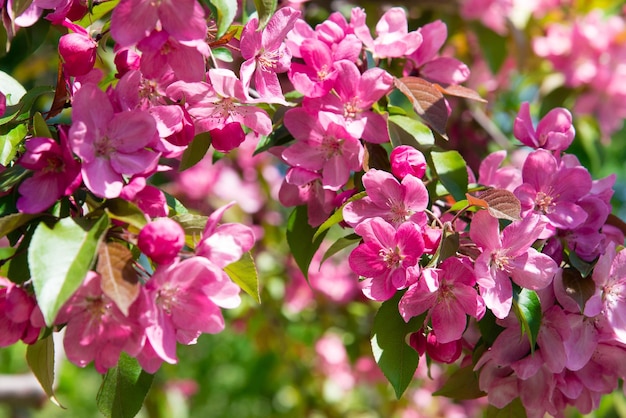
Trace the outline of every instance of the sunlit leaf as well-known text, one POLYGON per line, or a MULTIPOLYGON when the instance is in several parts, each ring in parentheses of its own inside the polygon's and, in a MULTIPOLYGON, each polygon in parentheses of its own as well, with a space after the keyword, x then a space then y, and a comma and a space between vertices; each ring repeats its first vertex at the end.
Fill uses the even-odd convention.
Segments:
POLYGON ((484 396, 487 394, 480 390, 478 382, 478 375, 473 369, 473 364, 469 363, 467 366, 460 368, 447 378, 443 386, 432 394, 435 396, 443 396, 457 400, 465 400, 476 399, 484 396))
POLYGON ((394 297, 382 303, 374 319, 371 344, 374 357, 381 370, 391 384, 398 399, 402 396, 412 379, 419 362, 419 356, 416 350, 407 344, 407 336, 413 332, 417 331, 423 326, 424 315, 412 318, 407 324, 400 314, 397 307, 402 293, 398 292, 394 297))
POLYGON ((395 147, 402 145, 409 145, 415 147, 434 145, 435 139, 433 134, 430 128, 421 122, 408 116, 398 115, 391 115, 388 119, 388 129, 392 145, 395 147))
POLYGON ((129 356, 122 352, 117 366, 108 370, 97 395, 97 403, 99 411, 107 417, 114 418, 134 418, 141 408, 152 383, 154 376, 142 370, 136 359, 129 356))
POLYGON ((506 37, 501 36, 493 31, 478 23, 472 25, 473 32, 477 37, 481 52, 492 74, 498 74, 509 53, 506 43, 506 37))
POLYGON ((238 9, 238 0, 210 0, 210 3, 215 7, 216 15, 217 27, 218 29, 216 34, 217 38, 221 38, 227 31, 230 26, 233 22, 238 9))
POLYGON ((277 0, 254 0, 254 4, 258 14, 259 22, 259 30, 265 27, 270 18, 276 10, 277 6, 277 0))
POLYGON ((108 200, 103 207, 110 218, 129 224, 140 230, 148 223, 145 213, 134 204, 126 200, 119 198, 108 200))
POLYGON ((13 213, 13 214, 8 215, 0 218, 0 237, 4 237, 11 232, 35 218, 41 216, 40 214, 13 213))
POLYGON ((225 267, 224 270, 233 281, 238 285, 247 293, 254 298, 257 302, 261 303, 257 269, 252 256, 249 252, 243 254, 241 259, 225 267))
POLYGON ((130 307, 140 294, 140 285, 138 280, 138 276, 133 266, 133 254, 127 247, 118 242, 102 242, 98 248, 98 259, 96 270, 101 276, 101 288, 104 294, 114 301, 117 306, 124 315, 128 316, 130 307))
POLYGON ((36 377, 45 393, 52 402, 58 406, 64 408, 57 399, 54 393, 54 343, 52 335, 48 335, 47 337, 39 340, 34 343, 27 346, 26 357, 27 363, 30 369, 36 377))
POLYGON ((540 301, 535 291, 519 287, 514 285, 513 296, 513 310, 519 321, 521 326, 522 332, 527 335, 530 345, 532 351, 534 349, 540 327, 542 316, 540 301))
POLYGON ((436 172, 441 183, 452 196, 457 200, 461 200, 465 199, 468 185, 468 175, 465 161, 458 151, 452 150, 450 151, 432 151, 430 155, 436 172))
POLYGON ((6 97, 6 106, 12 106, 18 104, 19 102, 26 93, 25 88, 14 78, 10 75, 3 71, 0 71, 0 86, 3 86, 0 90, 6 97))
POLYGON ((4 166, 8 165, 13 160, 17 153, 18 147, 27 134, 27 128, 23 123, 15 127, 6 134, 4 135, 0 135, 0 164, 4 166))
POLYGON ((403 93, 408 98, 417 114, 433 129, 446 139, 446 126, 448 118, 448 111, 443 94, 431 83, 418 77, 409 76, 394 80, 395 87, 403 93))
POLYGON ((201 237, 206 225, 208 218, 207 216, 186 213, 186 214, 177 215, 172 217, 173 220, 179 223, 185 232, 186 238, 186 244, 193 249, 201 237))
POLYGON ((108 217, 103 216, 94 223, 86 226, 77 224, 72 218, 63 218, 50 227, 43 221, 38 225, 33 235, 28 251, 28 263, 32 277, 37 300, 47 326, 52 326, 58 311, 63 304, 74 292, 80 285, 94 262, 99 242, 108 226, 108 217))
POLYGON ((40 137, 53 138, 48 126, 40 112, 36 112, 33 117, 33 127, 35 136, 40 137))

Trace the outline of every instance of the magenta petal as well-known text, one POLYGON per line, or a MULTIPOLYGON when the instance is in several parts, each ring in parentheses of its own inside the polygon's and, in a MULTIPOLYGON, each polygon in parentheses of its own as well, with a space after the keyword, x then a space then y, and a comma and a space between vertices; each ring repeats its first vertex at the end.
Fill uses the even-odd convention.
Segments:
POLYGON ((64 194, 65 186, 63 178, 53 174, 47 174, 39 175, 37 174, 32 177, 28 178, 21 183, 18 190, 21 196, 17 199, 17 207, 20 212, 29 213, 38 213, 47 209, 59 199, 64 194))
POLYGON ((454 299, 447 298, 433 306, 431 318, 433 329, 437 337, 438 343, 446 343, 458 340, 461 338, 467 323, 467 317, 460 305, 456 303, 454 299))
POLYGON ((407 323, 412 318, 417 316, 429 309, 436 303, 438 295, 437 292, 429 292, 423 286, 416 284, 410 287, 401 299, 398 306, 400 314, 407 323))
POLYGON ((158 20, 157 9, 153 2, 140 0, 123 0, 114 8, 111 20, 111 35, 118 44, 123 47, 133 45, 149 35, 154 28, 158 20))
POLYGON ((141 149, 131 154, 127 154, 119 152, 110 155, 110 165, 117 173, 128 175, 133 175, 149 173, 156 168, 160 154, 147 149, 141 149))
POLYGON ((194 0, 161 0, 158 9, 158 16, 164 29, 172 35, 177 41, 204 41, 207 31, 207 26, 204 17, 204 11, 199 3, 194 0))
POLYGON ((498 220, 490 215, 487 211, 480 211, 475 213, 472 222, 470 230, 470 236, 473 241, 486 252, 490 252, 495 249, 503 247, 500 238, 500 233, 498 220))
POLYGON ((236 122, 226 124, 223 128, 217 128, 210 130, 211 138, 213 147, 218 151, 223 152, 228 152, 239 146, 245 139, 245 134, 240 124, 236 122))
POLYGON ((119 196, 123 187, 123 179, 121 175, 113 170, 108 160, 101 158, 95 158, 93 161, 87 164, 83 164, 82 168, 83 180, 88 189, 98 196, 106 198, 114 198, 119 196))
POLYGON ((154 140, 157 134, 155 119, 149 113, 138 110, 131 111, 117 113, 111 120, 108 126, 107 132, 110 139, 114 144, 117 151, 125 153, 131 153, 147 146, 154 140))
POLYGON ((554 277, 558 269, 558 267, 552 258, 544 254, 537 252, 534 248, 530 248, 527 253, 520 256, 511 261, 510 266, 515 267, 511 273, 511 277, 515 283, 525 288, 533 290, 541 289, 551 284, 554 277))

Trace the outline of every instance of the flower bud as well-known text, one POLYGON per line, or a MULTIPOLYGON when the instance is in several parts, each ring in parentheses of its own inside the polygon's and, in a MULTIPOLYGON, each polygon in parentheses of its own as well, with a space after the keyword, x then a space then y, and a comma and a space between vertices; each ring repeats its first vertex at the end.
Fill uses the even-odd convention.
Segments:
POLYGON ((392 172, 397 178, 402 179, 409 174, 421 179, 424 175, 426 170, 426 161, 424 155, 418 150, 410 146, 402 145, 393 149, 390 156, 392 172))
POLYGON ((151 258, 154 261, 159 264, 167 264, 173 261, 185 244, 185 233, 181 226, 176 222, 169 218, 159 218, 145 226, 140 232, 138 238, 138 245, 141 251, 151 258))

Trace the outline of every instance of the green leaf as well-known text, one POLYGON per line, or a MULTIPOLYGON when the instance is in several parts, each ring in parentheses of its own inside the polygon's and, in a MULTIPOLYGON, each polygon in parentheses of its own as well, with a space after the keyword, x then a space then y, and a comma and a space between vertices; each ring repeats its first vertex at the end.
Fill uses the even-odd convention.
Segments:
POLYGON ((20 28, 11 41, 10 49, 7 54, 0 59, 0 68, 9 73, 14 73, 15 69, 38 49, 46 39, 51 25, 51 22, 46 19, 40 19, 32 26, 20 28))
POLYGON ((468 186, 468 175, 465 161, 458 151, 450 150, 452 151, 432 151, 430 155, 436 172, 441 183, 446 189, 457 201, 465 199, 468 186))
POLYGON ((41 113, 40 112, 36 112, 33 118, 33 122, 34 132, 35 136, 38 137, 53 138, 48 126, 41 113))
POLYGON ((276 10, 277 6, 277 0, 254 0, 254 4, 258 14, 259 23, 258 30, 264 28, 267 23, 276 10))
POLYGON ((514 285, 513 294, 513 309, 521 325, 522 330, 528 337, 531 349, 533 352, 540 327, 542 316, 540 301, 535 291, 527 289, 514 285))
POLYGON ((52 335, 48 335, 47 337, 39 340, 34 343, 27 346, 26 356, 27 364, 39 382, 42 388, 50 400, 55 404, 63 408, 56 398, 54 392, 53 383, 54 385, 54 343, 52 335))
POLYGON ((12 8, 13 10, 13 16, 18 17, 27 10, 30 5, 32 4, 33 0, 13 0, 12 8))
POLYGON ((498 335, 505 329, 496 323, 496 319, 495 315, 490 311, 492 310, 487 309, 482 319, 478 323, 480 334, 489 348, 493 344, 498 335))
POLYGON ((316 235, 317 228, 311 227, 308 223, 307 206, 304 205, 295 207, 288 219, 286 237, 292 254, 297 264, 308 281, 308 269, 314 255, 318 249, 326 234, 326 230, 320 234, 316 235))
POLYGON ((129 224, 140 230, 148 223, 145 213, 134 204, 126 200, 120 198, 116 198, 107 201, 104 205, 104 210, 110 218, 129 224))
POLYGON ((186 213, 179 215, 173 216, 172 219, 180 224, 185 233, 185 239, 186 245, 193 250, 201 237, 206 225, 208 218, 207 216, 186 213))
POLYGON ((202 160, 206 154, 211 144, 212 140, 210 134, 206 131, 195 136, 192 141, 182 154, 179 171, 183 171, 193 166, 202 160))
POLYGON ((402 396, 412 379, 419 362, 419 356, 416 350, 407 344, 407 336, 411 333, 419 330, 423 325, 425 314, 412 318, 407 324, 398 312, 398 304, 402 294, 398 292, 394 297, 382 303, 374 319, 371 342, 372 349, 374 357, 381 370, 391 384, 398 399, 402 396))
POLYGON ((14 78, 5 72, 0 70, 0 84, 2 93, 6 96, 6 106, 12 106, 18 104, 18 103, 26 93, 26 91, 22 85, 14 78))
POLYGON ((473 369, 473 364, 469 363, 467 366, 460 368, 447 378, 443 386, 432 394, 435 396, 443 396, 457 400, 468 400, 480 398, 486 395, 479 387, 477 374, 473 369))
POLYGON ((212 55, 218 60, 224 62, 230 63, 234 61, 232 53, 228 48, 220 47, 218 47, 211 50, 212 55))
POLYGON ((0 125, 2 125, 18 119, 21 115, 26 114, 26 118, 19 119, 19 121, 24 121, 27 117, 36 100, 41 96, 47 94, 55 93, 55 88, 50 86, 39 86, 41 87, 36 87, 30 90, 22 97, 17 105, 10 112, 8 108, 6 115, 0 119, 0 125))
POLYGON ((569 251, 568 258, 571 265, 578 270, 583 278, 588 277, 592 272, 595 264, 587 262, 581 259, 574 251, 569 251))
POLYGON ((324 222, 318 227, 313 238, 314 241, 322 234, 327 232, 331 227, 343 221, 343 207, 349 202, 357 200, 367 196, 367 193, 364 191, 356 194, 352 196, 339 208, 324 222))
POLYGON ((490 404, 487 409, 486 414, 486 418, 526 418, 527 416, 526 411, 520 399, 521 398, 517 398, 503 408, 499 409, 490 404))
POLYGON ((108 370, 105 376, 96 398, 99 411, 107 417, 114 418, 133 418, 140 410, 152 383, 154 376, 142 370, 136 359, 122 352, 117 367, 108 370))
POLYGON ((273 147, 278 146, 285 145, 290 142, 294 139, 285 126, 281 124, 280 126, 273 130, 271 134, 260 139, 254 152, 254 156, 255 155, 268 150, 273 147))
POLYGON ((506 43, 506 38, 497 34, 497 33, 475 22, 472 27, 472 28, 478 39, 480 50, 487 63, 492 74, 497 74, 502 66, 509 52, 506 43))
POLYGON ((249 251, 243 254, 241 259, 225 267, 224 270, 234 282, 238 285, 247 293, 255 299, 259 304, 261 301, 257 269, 252 256, 249 251))
POLYGON ((361 241, 362 238, 356 234, 350 234, 346 236, 338 239, 328 248, 328 249, 325 253, 320 263, 320 265, 329 258, 338 252, 361 241))
POLYGON ((0 192, 7 192, 17 184, 21 182, 22 180, 31 174, 31 171, 26 169, 20 165, 14 165, 6 168, 0 175, 0 192))
POLYGON ((40 216, 40 214, 14 213, 0 218, 0 237, 4 237, 4 236, 32 220, 40 216))
POLYGON ((19 145, 25 137, 27 133, 26 125, 20 124, 4 135, 0 135, 0 163, 4 166, 8 165, 13 159, 17 153, 19 145))
POLYGON ((109 224, 108 217, 103 216, 90 226, 81 226, 70 218, 61 219, 51 228, 44 222, 40 223, 34 233, 28 251, 28 263, 32 277, 37 300, 47 325, 52 326, 58 311, 63 304, 74 292, 80 285, 94 262, 99 242, 109 224))
POLYGON ((411 117, 400 115, 391 115, 388 119, 388 128, 393 148, 402 145, 409 145, 419 149, 422 146, 430 146, 434 145, 435 140, 431 129, 423 123, 411 117))
POLYGON ((188 213, 187 208, 177 199, 168 193, 164 191, 163 192, 165 196, 166 201, 170 210, 168 215, 171 216, 175 215, 179 215, 188 213))
POLYGON ((210 3, 214 6, 217 13, 216 19, 217 21, 217 32, 216 37, 219 38, 223 36, 233 22, 238 9, 238 4, 237 0, 210 0, 210 3))

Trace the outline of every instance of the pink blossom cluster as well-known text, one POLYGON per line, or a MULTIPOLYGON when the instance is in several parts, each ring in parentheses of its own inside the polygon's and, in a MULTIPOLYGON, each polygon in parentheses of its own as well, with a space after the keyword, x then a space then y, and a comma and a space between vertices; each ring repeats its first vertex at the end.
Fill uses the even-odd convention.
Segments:
MULTIPOLYGON (((570 113, 562 108, 552 110, 534 126, 528 104, 524 103, 515 121, 514 134, 519 141, 530 148, 520 166, 499 167, 507 155, 503 151, 490 155, 480 166, 478 184, 509 191, 520 202, 520 218, 503 226, 497 217, 484 209, 468 216, 469 232, 464 222, 431 212, 423 169, 414 174, 396 169, 391 173, 370 168, 365 174, 362 181, 367 197, 347 203, 343 208, 343 218, 363 240, 349 256, 350 267, 363 278, 365 295, 375 300, 385 301, 402 291, 398 309, 404 319, 423 318, 423 328, 410 336, 411 346, 438 362, 449 363, 461 358, 465 344, 475 347, 471 321, 480 321, 489 309, 503 330, 474 367, 479 376, 480 389, 487 393, 490 404, 502 408, 519 396, 529 416, 559 415, 568 404, 586 413, 597 408, 601 395, 613 392, 625 374, 617 359, 623 355, 625 326, 621 304, 624 277, 623 252, 616 252, 616 246, 624 244, 624 234, 607 223, 614 176, 595 181, 574 156, 562 152, 571 144, 575 134, 570 113), (531 346, 513 309, 514 300, 521 289, 537 291, 543 315, 535 346, 531 346), (453 254, 442 260, 442 241, 453 231, 460 235, 460 245, 453 254), (585 281, 596 290, 582 296, 572 281, 572 273, 580 281, 585 281), (585 278, 578 270, 578 261, 594 267, 592 276, 585 278)), ((399 146, 391 155, 391 167, 407 166, 407 157, 400 158, 399 146)), ((420 155, 414 158, 418 167, 425 163, 420 155)))
POLYGON ((469 75, 469 69, 461 62, 453 58, 439 56, 438 52, 447 38, 447 28, 440 20, 409 32, 406 13, 403 8, 395 7, 385 12, 376 26, 376 39, 372 35, 365 22, 366 16, 363 9, 353 7, 349 23, 339 12, 333 13, 327 20, 313 28, 301 20, 297 20, 287 38, 287 44, 293 55, 303 62, 294 61, 287 74, 296 91, 303 94, 301 106, 288 110, 283 118, 285 126, 296 140, 282 151, 281 157, 289 166, 279 197, 284 206, 307 205, 310 225, 319 226, 352 192, 348 186, 351 174, 362 169, 364 157, 364 145, 361 140, 373 144, 389 143, 386 116, 374 110, 373 105, 392 89, 394 77, 379 66, 363 70, 365 54, 372 54, 377 59, 403 58, 406 62, 404 73, 423 77, 446 85, 462 83, 469 75))
POLYGON ((626 26, 622 15, 604 16, 600 10, 595 10, 584 16, 579 17, 572 23, 555 23, 547 26, 545 36, 533 39, 533 49, 537 55, 548 60, 556 70, 565 76, 565 83, 568 87, 584 88, 573 109, 576 113, 593 115, 597 120, 604 138, 607 139, 622 127, 622 120, 626 115, 626 99, 624 67, 626 62, 626 48, 623 41, 623 33, 626 26))

